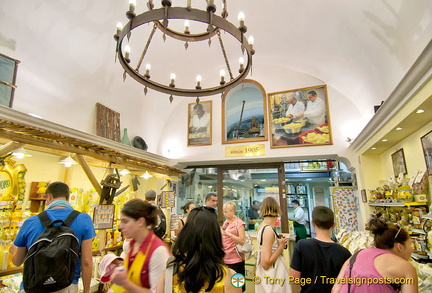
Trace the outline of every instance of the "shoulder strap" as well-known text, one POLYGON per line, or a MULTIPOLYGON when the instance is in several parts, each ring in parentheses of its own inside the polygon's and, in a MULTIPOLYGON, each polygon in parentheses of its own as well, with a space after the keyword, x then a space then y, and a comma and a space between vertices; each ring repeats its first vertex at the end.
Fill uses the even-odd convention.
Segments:
MULTIPOLYGON (((354 253, 350 259, 349 264, 349 279, 351 279, 352 269, 357 257, 357 256, 362 249, 360 249, 360 250, 354 253)), ((348 286, 348 293, 350 293, 350 290, 351 284, 349 281, 348 286)))
POLYGON ((73 210, 65 220, 64 223, 66 226, 70 226, 75 219, 77 218, 80 213, 80 212, 76 211, 78 210, 73 210))
MULTIPOLYGON (((263 238, 263 234, 266 227, 270 226, 271 225, 267 225, 263 227, 262 230, 260 242, 260 245, 262 245, 263 238)), ((278 235, 274 229, 272 227, 272 229, 275 234, 276 238, 278 238, 278 235)))
POLYGON ((164 292, 167 293, 171 293, 172 291, 172 283, 174 271, 175 262, 174 264, 175 257, 174 256, 170 256, 167 261, 166 267, 165 280, 165 288, 164 292))
POLYGON ((50 219, 47 213, 47 211, 44 211, 40 213, 39 212, 38 217, 44 227, 47 228, 54 223, 50 220, 50 219))

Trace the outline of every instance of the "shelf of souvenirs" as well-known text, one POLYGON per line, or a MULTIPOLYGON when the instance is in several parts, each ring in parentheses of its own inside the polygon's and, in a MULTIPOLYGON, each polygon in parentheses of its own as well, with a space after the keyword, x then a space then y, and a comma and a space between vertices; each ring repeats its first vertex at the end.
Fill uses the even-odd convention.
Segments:
MULTIPOLYGON (((418 206, 426 206, 429 204, 426 202, 369 202, 368 206, 387 207, 399 207, 418 206)), ((432 219, 432 216, 431 217, 432 219)))

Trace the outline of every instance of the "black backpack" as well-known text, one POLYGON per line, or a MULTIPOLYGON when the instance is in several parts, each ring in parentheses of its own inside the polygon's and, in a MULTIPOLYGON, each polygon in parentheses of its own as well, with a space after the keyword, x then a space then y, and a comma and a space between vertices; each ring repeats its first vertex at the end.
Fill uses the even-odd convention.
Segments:
POLYGON ((161 239, 163 240, 164 237, 166 233, 167 224, 166 223, 166 217, 162 210, 158 207, 158 216, 160 221, 159 225, 153 228, 154 233, 161 239))
POLYGON ((74 277, 79 255, 79 242, 74 232, 69 226, 81 212, 73 210, 66 219, 65 221, 57 220, 53 222, 50 220, 46 211, 39 214, 38 217, 46 229, 40 235, 30 247, 26 258, 24 261, 23 282, 25 293, 48 292, 57 291, 67 287, 72 283, 74 277), (62 223, 55 227, 54 223, 62 223))

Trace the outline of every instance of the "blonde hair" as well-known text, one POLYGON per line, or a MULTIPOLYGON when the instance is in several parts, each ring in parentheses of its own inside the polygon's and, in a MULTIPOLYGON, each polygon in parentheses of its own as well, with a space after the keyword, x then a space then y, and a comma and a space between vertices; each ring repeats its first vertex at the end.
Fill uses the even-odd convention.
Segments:
POLYGON ((260 216, 263 217, 279 217, 280 213, 280 209, 279 205, 274 197, 266 197, 262 203, 260 212, 260 216))
POLYGON ((226 202, 223 206, 223 209, 228 209, 233 210, 234 213, 236 213, 236 203, 232 201, 228 201, 230 202, 226 202))

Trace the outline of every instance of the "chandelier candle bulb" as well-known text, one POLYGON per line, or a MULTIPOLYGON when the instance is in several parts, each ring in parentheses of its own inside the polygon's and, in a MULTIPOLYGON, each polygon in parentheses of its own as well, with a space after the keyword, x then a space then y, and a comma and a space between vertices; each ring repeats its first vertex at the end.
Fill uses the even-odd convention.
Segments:
POLYGON ((244 58, 242 57, 239 58, 239 63, 240 67, 239 72, 240 73, 244 71, 244 58))
POLYGON ((254 41, 254 37, 252 36, 251 35, 248 39, 248 43, 250 47, 251 51, 252 56, 255 52, 255 50, 253 48, 254 41))
POLYGON ((225 75, 225 71, 222 69, 220 72, 220 79, 221 77, 220 82, 221 85, 225 84, 225 79, 224 81, 225 75))
POLYGON ((170 75, 171 80, 170 87, 175 87, 175 81, 176 77, 175 73, 171 73, 171 77, 170 75))
POLYGON ((130 19, 134 18, 136 15, 134 11, 135 11, 136 4, 136 0, 129 0, 129 9, 126 13, 127 18, 130 19))
POLYGON ((196 89, 201 89, 201 82, 202 78, 201 75, 197 75, 196 80, 197 84, 196 85, 196 89))
POLYGON ((150 73, 151 65, 150 64, 146 64, 146 68, 145 75, 146 78, 150 78, 150 73))
POLYGON ((190 27, 189 22, 187 19, 184 23, 184 28, 185 26, 184 31, 185 34, 190 34, 190 32, 189 25, 190 27))
POLYGON ((131 49, 129 45, 126 45, 124 49, 125 55, 125 61, 128 63, 130 63, 130 53, 131 49))
POLYGON ((119 36, 121 32, 123 26, 121 22, 118 22, 117 25, 117 35, 119 36))

